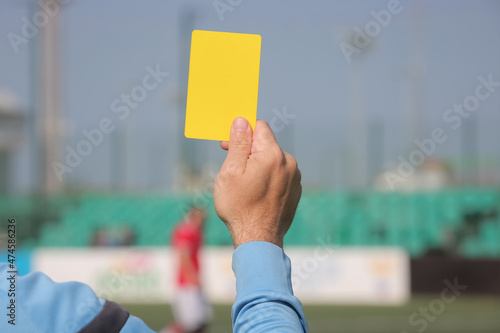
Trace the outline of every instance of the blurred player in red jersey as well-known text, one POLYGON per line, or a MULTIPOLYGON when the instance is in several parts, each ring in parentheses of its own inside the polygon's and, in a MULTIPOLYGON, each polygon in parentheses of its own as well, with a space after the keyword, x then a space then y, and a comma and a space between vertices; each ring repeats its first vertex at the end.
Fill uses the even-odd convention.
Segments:
POLYGON ((200 272, 199 253, 203 243, 203 227, 206 216, 203 208, 193 206, 190 210, 186 218, 177 225, 174 230, 172 235, 171 242, 178 264, 178 273, 176 279, 176 287, 173 304, 172 303, 175 324, 164 332, 187 333, 203 333, 205 327, 208 323, 212 315, 212 310, 203 293, 200 278, 200 272))

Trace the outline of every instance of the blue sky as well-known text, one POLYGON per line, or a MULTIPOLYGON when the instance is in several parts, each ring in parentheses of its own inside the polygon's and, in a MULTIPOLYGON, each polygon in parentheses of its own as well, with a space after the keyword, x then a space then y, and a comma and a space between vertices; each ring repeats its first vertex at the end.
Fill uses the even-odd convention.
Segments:
MULTIPOLYGON (((183 130, 177 124, 184 111, 176 101, 183 92, 182 82, 187 74, 180 66, 179 19, 181 11, 191 7, 195 13, 194 29, 261 34, 262 38, 258 117, 269 121, 274 117, 273 108, 297 115, 277 137, 296 156, 303 173, 305 186, 343 187, 349 185, 346 176, 352 168, 352 151, 361 145, 382 154, 379 165, 367 164, 368 173, 373 173, 384 166, 396 163, 398 156, 408 154, 414 137, 409 113, 411 89, 411 63, 422 61, 422 120, 424 124, 419 140, 427 137, 434 128, 447 126, 441 119, 445 110, 474 92, 479 76, 493 75, 500 82, 500 2, 451 0, 443 1, 400 1, 401 13, 392 16, 389 24, 381 29, 368 48, 353 56, 350 64, 346 60, 338 44, 355 30, 373 20, 370 11, 387 10, 388 1, 304 1, 244 0, 225 14, 222 22, 211 1, 130 1, 71 0, 60 12, 63 101, 66 129, 65 143, 74 146, 84 138, 81 130, 95 128, 103 117, 113 117, 111 102, 141 82, 148 66, 159 66, 171 75, 123 121, 116 121, 115 139, 124 140, 124 180, 129 189, 168 191, 175 182, 175 169, 183 130), (374 123, 383 124, 383 140, 371 145, 355 130, 374 123), (361 106, 362 124, 352 124, 352 103, 361 106), (415 44, 415 38, 422 38, 420 44, 415 44)), ((30 57, 36 45, 35 39, 21 46, 18 55, 13 51, 7 37, 8 32, 20 33, 23 15, 28 17, 27 0, 5 0, 0 3, 0 88, 15 94, 23 111, 35 106, 29 92, 33 89, 30 57)), ((500 169, 500 89, 489 97, 471 117, 478 122, 480 153, 484 158, 483 169, 500 169)), ((72 184, 106 188, 113 178, 113 139, 110 135, 66 179, 72 184)), ((12 159, 12 166, 15 172, 12 186, 18 191, 30 190, 34 181, 27 141, 12 159)), ((216 142, 197 142, 200 158, 217 169, 225 155, 216 142)), ((460 154, 460 129, 450 132, 450 139, 437 148, 437 155, 453 162, 460 154)))

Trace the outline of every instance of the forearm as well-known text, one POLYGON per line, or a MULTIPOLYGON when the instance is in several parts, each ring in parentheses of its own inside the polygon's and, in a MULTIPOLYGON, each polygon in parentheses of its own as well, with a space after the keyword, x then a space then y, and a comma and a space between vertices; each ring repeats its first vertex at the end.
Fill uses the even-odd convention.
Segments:
POLYGON ((237 297, 232 309, 233 325, 234 332, 272 332, 278 330, 286 332, 308 332, 307 324, 300 301, 294 296, 291 284, 291 274, 290 261, 281 248, 266 242, 251 242, 238 246, 233 255, 233 268, 237 282, 237 297))
MULTIPOLYGON (((0 322, 0 332, 4 333, 29 332, 86 332, 109 331, 153 333, 140 319, 129 315, 127 311, 116 304, 97 297, 89 286, 76 282, 56 283, 42 273, 31 273, 24 276, 15 275, 16 287, 16 318, 15 325, 8 324, 6 319, 0 322)), ((6 291, 8 286, 6 277, 12 277, 7 271, 6 264, 0 263, 0 304, 5 308, 10 301, 6 291)))

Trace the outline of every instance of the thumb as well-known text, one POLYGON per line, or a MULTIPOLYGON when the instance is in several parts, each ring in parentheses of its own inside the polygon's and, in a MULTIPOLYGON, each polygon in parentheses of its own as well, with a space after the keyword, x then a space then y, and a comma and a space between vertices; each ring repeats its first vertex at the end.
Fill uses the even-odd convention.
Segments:
POLYGON ((225 163, 228 163, 232 168, 236 168, 243 171, 245 169, 248 157, 250 155, 252 142, 252 129, 249 122, 243 117, 238 117, 233 121, 230 134, 230 138, 228 148, 228 154, 225 163))

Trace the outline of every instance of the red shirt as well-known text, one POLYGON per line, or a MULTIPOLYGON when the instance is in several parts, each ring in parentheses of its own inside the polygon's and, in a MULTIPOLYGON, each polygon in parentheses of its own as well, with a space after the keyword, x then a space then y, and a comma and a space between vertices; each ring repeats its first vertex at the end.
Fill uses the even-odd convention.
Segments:
MULTIPOLYGON (((199 275, 199 251, 202 245, 203 240, 202 235, 201 229, 188 222, 183 222, 178 225, 175 228, 172 235, 172 244, 174 249, 178 250, 182 249, 187 250, 189 254, 189 258, 194 266, 196 274, 199 275)), ((179 286, 183 286, 187 284, 187 279, 184 273, 179 264, 177 281, 179 286)))

